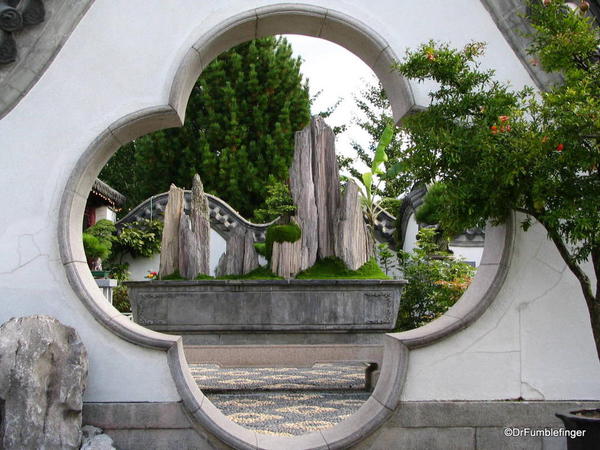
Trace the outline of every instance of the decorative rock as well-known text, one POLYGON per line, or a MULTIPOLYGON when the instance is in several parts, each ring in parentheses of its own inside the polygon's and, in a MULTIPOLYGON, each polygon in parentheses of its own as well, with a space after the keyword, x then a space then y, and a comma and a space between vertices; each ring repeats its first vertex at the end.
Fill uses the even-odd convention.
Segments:
POLYGON ((252 231, 240 226, 236 226, 231 232, 226 245, 226 251, 221 257, 215 272, 216 276, 236 275, 247 274, 258 267, 258 255, 254 247, 254 240, 252 231))
POLYGON ((337 226, 338 233, 336 241, 335 252, 336 256, 343 260, 349 269, 356 270, 369 260, 373 255, 373 250, 374 244, 364 219, 358 187, 354 181, 350 180, 347 184, 341 200, 338 213, 337 226))
POLYGON ((194 279, 199 274, 208 274, 210 270, 209 261, 210 223, 208 202, 203 187, 200 177, 197 173, 194 177, 191 195, 190 208, 189 216, 186 216, 182 209, 180 216, 179 241, 179 269, 181 276, 187 279, 194 279))
MULTIPOLYGON (((274 242, 273 244, 271 260, 271 268, 272 272, 287 279, 292 278, 299 272, 305 268, 307 268, 302 266, 302 259, 304 254, 303 243, 302 239, 300 239, 293 243, 287 242, 274 242)), ((293 217, 291 221, 298 223, 297 217, 293 217)))
MULTIPOLYGON (((294 157, 290 171, 290 189, 293 200, 297 208, 295 219, 302 231, 300 250, 300 256, 298 270, 304 270, 314 265, 317 257, 318 243, 318 222, 317 209, 315 201, 315 188, 312 175, 312 140, 311 125, 309 125, 295 134, 295 146, 294 157)), ((279 259, 280 248, 277 252, 279 259)))
POLYGON ((102 429, 90 425, 86 425, 82 427, 82 444, 80 450, 115 450, 115 447, 113 445, 113 441, 111 437, 103 433, 102 429))
POLYGON ((88 368, 87 354, 83 344, 74 329, 63 325, 55 319, 47 316, 36 315, 17 319, 11 319, 0 327, 0 396, 3 406, 0 436, 0 449, 78 449, 81 440, 82 400, 88 368))
POLYGON ((169 199, 165 209, 163 234, 161 244, 160 263, 159 270, 160 276, 166 276, 172 274, 179 269, 179 236, 180 220, 184 204, 184 193, 182 189, 177 187, 172 183, 169 192, 169 199))
POLYGON ((316 115, 311 122, 312 144, 312 159, 314 190, 318 221, 318 257, 323 258, 334 256, 335 252, 336 226, 337 211, 340 200, 340 190, 339 171, 335 151, 335 136, 331 128, 327 125, 322 117, 316 115))

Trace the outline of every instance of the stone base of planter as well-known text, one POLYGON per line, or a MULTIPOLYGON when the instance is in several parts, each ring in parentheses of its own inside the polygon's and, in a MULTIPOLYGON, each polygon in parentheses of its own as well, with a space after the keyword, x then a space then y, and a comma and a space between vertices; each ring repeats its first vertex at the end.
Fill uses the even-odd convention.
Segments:
POLYGON ((165 281, 127 282, 134 321, 151 329, 187 336, 209 333, 224 335, 228 333, 309 333, 380 333, 392 330, 395 324, 399 307, 401 290, 406 281, 399 280, 229 280, 208 280, 204 281, 165 281))

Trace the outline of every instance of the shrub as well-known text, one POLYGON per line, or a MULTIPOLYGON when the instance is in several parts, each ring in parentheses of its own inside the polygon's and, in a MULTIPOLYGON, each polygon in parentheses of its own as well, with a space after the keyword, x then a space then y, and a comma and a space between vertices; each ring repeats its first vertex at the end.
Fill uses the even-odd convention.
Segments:
POLYGON ((89 260, 93 260, 98 258, 102 259, 106 259, 110 254, 110 247, 106 245, 106 243, 101 242, 99 238, 91 234, 84 232, 82 235, 84 250, 86 256, 89 260))
POLYGON ((160 251, 163 226, 163 222, 158 220, 142 219, 127 224, 122 228, 115 240, 115 253, 121 257, 127 253, 134 257, 142 256, 149 257, 160 251))
POLYGON ((437 232, 432 228, 420 230, 416 248, 413 253, 399 252, 401 259, 401 268, 408 283, 403 291, 396 328, 397 332, 419 327, 443 314, 458 300, 469 285, 475 273, 475 268, 464 262, 454 259, 449 253, 441 253, 438 246, 435 242, 437 232))
POLYGON ((265 204, 266 208, 262 209, 258 209, 254 211, 254 217, 258 222, 267 223, 281 216, 284 223, 289 221, 289 216, 293 215, 296 210, 288 185, 281 181, 276 180, 271 176, 267 188, 268 195, 265 200, 265 204))

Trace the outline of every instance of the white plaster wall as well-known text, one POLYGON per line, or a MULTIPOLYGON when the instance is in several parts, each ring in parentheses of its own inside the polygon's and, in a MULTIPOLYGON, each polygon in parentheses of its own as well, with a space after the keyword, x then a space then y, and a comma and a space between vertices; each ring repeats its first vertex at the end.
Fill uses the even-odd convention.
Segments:
POLYGON ((415 218, 415 214, 413 213, 409 217, 405 233, 403 245, 403 250, 407 252, 412 252, 416 246, 417 239, 417 235, 419 230, 419 226, 415 218))
POLYGON ((95 213, 96 221, 97 222, 104 219, 109 220, 112 222, 116 222, 116 212, 107 206, 102 206, 95 209, 95 213))
MULTIPOLYGON (((57 212, 66 181, 84 150, 111 124, 122 117, 148 107, 167 104, 170 86, 183 55, 204 32, 231 16, 255 7, 279 3, 271 0, 176 1, 138 0, 116 3, 108 0, 96 0, 38 83, 0 123, 0 185, 4 198, 11 199, 11 208, 0 216, 0 323, 14 316, 49 314, 78 329, 90 355, 90 373, 85 401, 168 401, 180 399, 169 372, 165 352, 139 347, 111 334, 94 319, 70 288, 59 256, 57 242, 57 212)), ((405 399, 494 398, 531 397, 539 392, 546 398, 599 398, 600 367, 592 351, 590 329, 576 284, 558 263, 549 266, 553 253, 541 232, 530 232, 526 238, 519 236, 515 262, 499 298, 484 317, 471 328, 436 346, 411 352, 405 399), (560 339, 577 345, 572 349, 560 344, 560 339)), ((321 0, 310 4, 330 8, 361 20, 388 40, 397 55, 431 38, 462 45, 474 39, 490 42, 483 66, 496 68, 499 80, 511 79, 516 87, 532 82, 478 0, 425 0, 418 2, 403 0, 321 0)), ((412 85, 418 103, 427 104, 426 86, 412 85)))
MULTIPOLYGON (((406 400, 453 400, 512 399, 541 400, 600 399, 600 363, 596 355, 587 309, 577 280, 566 268, 553 244, 548 240, 542 227, 536 225, 526 233, 521 230, 517 232, 512 263, 504 285, 496 299, 482 317, 468 328, 453 336, 432 346, 411 351, 406 384, 402 398, 406 400)), ((485 270, 485 266, 480 266, 479 270, 485 270)))
POLYGON ((479 267, 483 251, 483 247, 477 247, 455 246, 449 246, 449 249, 453 252, 455 257, 464 259, 467 262, 474 262, 476 267, 479 267))

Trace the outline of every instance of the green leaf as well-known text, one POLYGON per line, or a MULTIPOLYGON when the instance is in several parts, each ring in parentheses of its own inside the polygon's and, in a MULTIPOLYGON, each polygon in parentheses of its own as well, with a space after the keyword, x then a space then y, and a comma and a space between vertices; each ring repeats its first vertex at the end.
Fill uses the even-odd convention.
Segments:
POLYGON ((392 141, 394 134, 395 125, 392 123, 388 123, 383 132, 377 147, 376 150, 372 165, 372 172, 375 174, 382 174, 385 172, 380 168, 381 164, 388 161, 387 155, 385 151, 392 141))
POLYGON ((367 192, 367 196, 371 196, 372 180, 373 174, 370 172, 366 172, 362 174, 362 180, 367 192))

